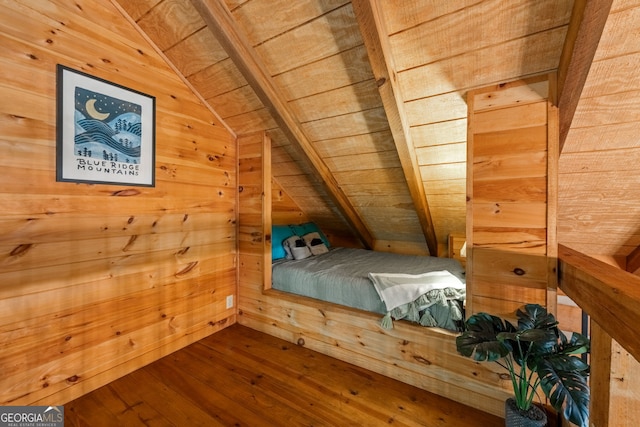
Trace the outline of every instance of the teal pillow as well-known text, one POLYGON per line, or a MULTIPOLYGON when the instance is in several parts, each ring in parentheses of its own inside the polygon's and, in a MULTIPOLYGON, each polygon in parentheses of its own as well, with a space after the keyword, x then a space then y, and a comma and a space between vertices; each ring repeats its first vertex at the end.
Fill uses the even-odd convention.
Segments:
POLYGON ((280 259, 285 258, 286 254, 283 245, 284 240, 296 233, 287 225, 272 225, 271 241, 272 243, 272 260, 276 260, 280 259))
POLYGON ((294 234, 299 236, 303 236, 306 234, 313 232, 317 232, 320 236, 320 237, 329 249, 330 245, 328 238, 324 234, 314 222, 307 222, 307 223, 296 225, 289 225, 294 234))

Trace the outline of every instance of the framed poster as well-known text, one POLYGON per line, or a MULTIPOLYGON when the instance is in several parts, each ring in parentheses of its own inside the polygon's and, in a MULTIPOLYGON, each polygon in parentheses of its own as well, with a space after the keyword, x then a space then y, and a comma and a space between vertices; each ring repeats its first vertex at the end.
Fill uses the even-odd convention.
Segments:
POLYGON ((57 131, 56 176, 57 181, 154 187, 155 183, 155 97, 104 80, 57 64, 57 131))

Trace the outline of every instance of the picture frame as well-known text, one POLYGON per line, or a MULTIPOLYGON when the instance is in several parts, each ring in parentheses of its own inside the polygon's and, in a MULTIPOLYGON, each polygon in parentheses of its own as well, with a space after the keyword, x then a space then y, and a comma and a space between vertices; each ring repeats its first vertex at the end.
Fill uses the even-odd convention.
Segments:
POLYGON ((155 187, 155 97, 143 93, 62 65, 57 63, 57 104, 56 181, 83 183, 155 187))

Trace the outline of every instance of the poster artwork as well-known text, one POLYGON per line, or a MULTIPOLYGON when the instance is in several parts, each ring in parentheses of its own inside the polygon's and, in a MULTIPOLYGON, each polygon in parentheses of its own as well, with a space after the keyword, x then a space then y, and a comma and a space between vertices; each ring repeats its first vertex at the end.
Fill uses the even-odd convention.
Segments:
POLYGON ((58 181, 106 184, 118 184, 144 186, 155 186, 155 98, 145 94, 58 64, 57 109, 57 136, 56 177, 58 181))
POLYGON ((117 175, 137 176, 140 172, 139 165, 140 161, 142 132, 141 121, 141 105, 125 101, 79 87, 75 91, 75 136, 74 140, 77 169, 110 173, 117 175))

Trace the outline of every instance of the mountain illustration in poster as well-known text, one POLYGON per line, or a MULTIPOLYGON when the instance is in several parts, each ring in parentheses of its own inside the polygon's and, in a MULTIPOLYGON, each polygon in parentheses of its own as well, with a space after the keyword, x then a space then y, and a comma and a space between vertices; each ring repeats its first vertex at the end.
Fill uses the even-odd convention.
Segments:
POLYGON ((131 102, 125 101, 79 87, 75 87, 75 126, 74 149, 76 156, 132 164, 140 164, 142 134, 141 119, 141 106, 131 102))

